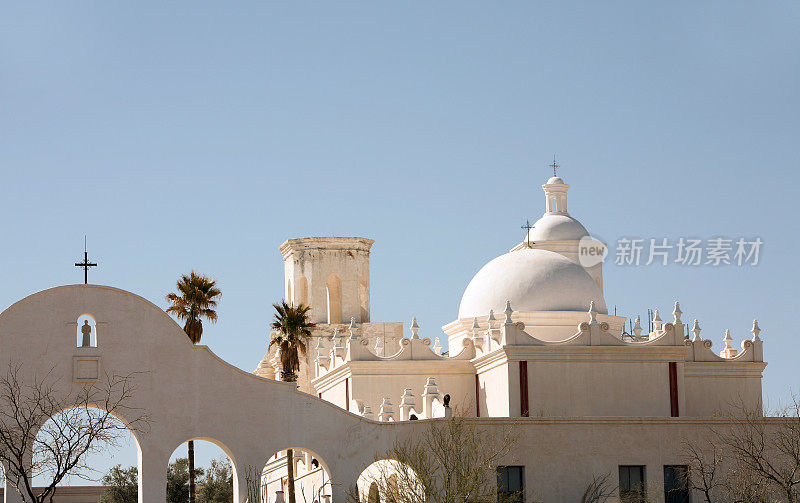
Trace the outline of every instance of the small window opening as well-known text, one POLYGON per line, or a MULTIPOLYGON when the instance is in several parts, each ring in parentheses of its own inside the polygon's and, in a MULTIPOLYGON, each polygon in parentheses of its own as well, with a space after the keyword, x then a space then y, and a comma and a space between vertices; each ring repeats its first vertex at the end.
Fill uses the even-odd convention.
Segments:
POLYGON ((524 466, 497 466, 497 489, 498 501, 513 503, 525 503, 524 470, 524 466))

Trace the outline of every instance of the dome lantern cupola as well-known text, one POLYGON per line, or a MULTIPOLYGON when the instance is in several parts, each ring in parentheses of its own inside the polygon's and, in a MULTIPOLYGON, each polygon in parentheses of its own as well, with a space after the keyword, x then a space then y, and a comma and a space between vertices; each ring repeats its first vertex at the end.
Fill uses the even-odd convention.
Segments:
POLYGON ((568 215, 567 206, 567 192, 570 186, 565 184, 560 177, 552 176, 542 187, 545 193, 546 203, 546 214, 553 214, 568 215))
POLYGON ((541 218, 536 221, 523 242, 523 246, 527 246, 526 243, 541 243, 553 241, 578 241, 589 234, 583 225, 569 214, 567 208, 567 192, 570 187, 558 176, 552 176, 542 187, 545 194, 545 211, 541 218))

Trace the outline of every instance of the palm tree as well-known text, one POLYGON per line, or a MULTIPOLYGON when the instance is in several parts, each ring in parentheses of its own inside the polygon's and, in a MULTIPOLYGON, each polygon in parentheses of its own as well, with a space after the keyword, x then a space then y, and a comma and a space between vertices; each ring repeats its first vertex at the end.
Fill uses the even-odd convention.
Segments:
MULTIPOLYGON (((216 281, 193 271, 188 275, 183 274, 177 282, 177 289, 179 293, 167 293, 166 299, 170 305, 165 311, 170 314, 174 314, 179 320, 185 322, 183 329, 193 344, 199 344, 203 332, 202 317, 214 324, 217 320, 217 314, 215 310, 218 301, 221 295, 220 289, 216 287, 216 281)), ((194 443, 191 439, 188 444, 189 503, 195 503, 195 492, 194 443)))
MULTIPOLYGON (((311 334, 310 330, 315 325, 308 320, 309 307, 302 304, 295 306, 287 304, 285 300, 278 304, 273 304, 275 311, 274 320, 270 326, 273 330, 269 344, 269 349, 277 345, 281 367, 281 380, 288 382, 297 382, 297 373, 300 368, 300 355, 306 355, 306 343, 311 334)), ((293 457, 293 449, 287 449, 287 458, 288 503, 296 503, 295 493, 293 457)))

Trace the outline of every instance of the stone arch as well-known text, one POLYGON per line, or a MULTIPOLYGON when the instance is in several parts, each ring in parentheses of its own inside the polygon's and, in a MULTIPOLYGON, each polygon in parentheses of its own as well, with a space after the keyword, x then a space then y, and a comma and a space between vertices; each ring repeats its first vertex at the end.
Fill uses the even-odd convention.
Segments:
MULTIPOLYGON (((75 414, 82 414, 80 410, 85 410, 89 414, 96 414, 105 409, 96 405, 76 405, 62 409, 51 416, 39 426, 34 437, 36 442, 46 446, 59 445, 52 439, 61 438, 62 445, 65 437, 69 438, 74 437, 73 445, 80 444, 78 438, 84 434, 78 429, 73 430, 73 426, 81 423, 80 416, 75 414)), ((141 474, 142 454, 142 445, 139 434, 135 428, 131 428, 130 421, 120 414, 111 412, 112 418, 120 423, 119 427, 125 430, 128 434, 120 433, 119 437, 130 437, 136 449, 137 466, 141 474)), ((107 459, 109 452, 126 447, 112 442, 105 445, 95 444, 95 448, 86 453, 82 461, 89 462, 94 458, 107 459)), ((39 464, 43 461, 41 454, 35 455, 44 451, 34 447, 33 462, 39 464)), ((138 476, 138 494, 142 494, 143 477, 138 476)), ((71 485, 69 474, 59 485, 71 485)), ((34 477, 34 486, 39 484, 34 477)), ((6 491, 10 487, 7 482, 6 491)), ((139 497, 140 503, 143 498, 139 497)))
POLYGON ((356 484, 359 500, 377 503, 384 501, 398 501, 398 495, 403 494, 406 499, 411 495, 416 496, 420 501, 424 501, 424 489, 419 477, 410 466, 395 459, 382 459, 373 462, 364 469, 358 477, 356 484))
POLYGON ((296 499, 300 501, 323 503, 330 502, 333 489, 333 484, 330 470, 326 462, 318 453, 303 447, 287 447, 272 455, 262 469, 261 480, 261 497, 264 502, 270 502, 275 501, 277 491, 284 491, 284 501, 288 501, 287 482, 287 454, 290 449, 293 453, 296 499))
POLYGON ((77 327, 77 347, 98 347, 97 322, 94 316, 89 313, 83 313, 76 319, 77 327), (84 327, 89 327, 88 334, 84 334, 85 330, 84 327), (84 343, 88 341, 88 345, 84 343))
POLYGON ((337 324, 342 323, 342 306, 341 281, 338 275, 332 273, 328 277, 326 282, 327 300, 327 322, 330 324, 337 324))
POLYGON ((296 305, 301 304, 307 306, 309 305, 308 300, 308 282, 305 276, 301 276, 296 279, 295 292, 295 301, 296 305))
MULTIPOLYGON (((174 447, 170 452, 168 459, 180 448, 190 441, 204 441, 213 444, 223 451, 224 454, 228 457, 231 466, 233 486, 233 503, 244 503, 247 498, 247 494, 239 494, 239 488, 237 482, 239 474, 237 462, 231 449, 222 442, 212 437, 198 436, 196 437, 188 438, 174 447)), ((164 465, 163 470, 166 473, 169 467, 164 465)))

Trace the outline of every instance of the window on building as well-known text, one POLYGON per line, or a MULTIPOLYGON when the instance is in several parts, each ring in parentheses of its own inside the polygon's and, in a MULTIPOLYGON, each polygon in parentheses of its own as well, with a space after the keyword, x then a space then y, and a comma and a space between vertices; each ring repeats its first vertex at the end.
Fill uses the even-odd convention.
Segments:
POLYGON ((689 473, 688 466, 684 465, 668 465, 664 467, 664 481, 665 503, 690 503, 689 473))
POLYGON ((498 503, 524 503, 525 499, 524 492, 524 466, 501 466, 497 468, 498 503))
POLYGON ((637 465, 623 465, 619 467, 619 489, 620 501, 623 503, 644 503, 646 500, 646 487, 645 466, 637 465))

